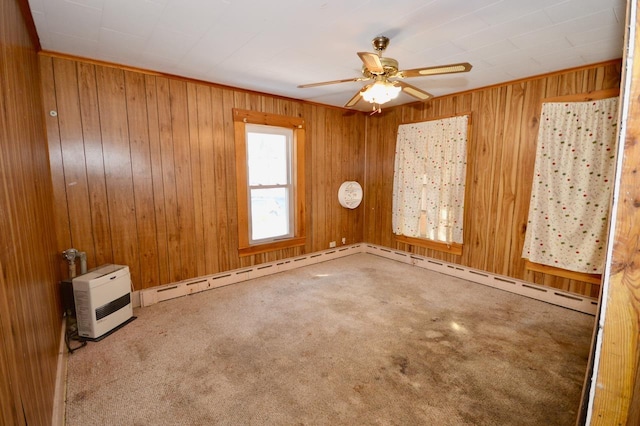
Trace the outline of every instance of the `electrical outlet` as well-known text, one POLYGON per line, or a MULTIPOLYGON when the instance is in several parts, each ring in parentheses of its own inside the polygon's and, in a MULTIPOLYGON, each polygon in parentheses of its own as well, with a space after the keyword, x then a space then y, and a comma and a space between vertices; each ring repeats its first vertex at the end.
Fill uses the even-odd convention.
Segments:
POLYGON ((336 246, 336 241, 332 241, 329 243, 329 247, 331 248, 335 248, 336 246))
POLYGON ((346 244, 346 238, 344 237, 342 237, 342 241, 341 239, 343 245, 346 244))

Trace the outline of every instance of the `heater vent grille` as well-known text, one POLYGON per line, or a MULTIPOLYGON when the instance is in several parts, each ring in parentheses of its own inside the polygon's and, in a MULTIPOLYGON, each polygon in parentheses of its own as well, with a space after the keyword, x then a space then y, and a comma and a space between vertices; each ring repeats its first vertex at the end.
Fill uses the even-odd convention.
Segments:
POLYGON ((130 304, 131 300, 130 297, 130 293, 127 293, 122 296, 104 305, 99 307, 95 309, 96 317, 97 321, 117 311, 130 304))

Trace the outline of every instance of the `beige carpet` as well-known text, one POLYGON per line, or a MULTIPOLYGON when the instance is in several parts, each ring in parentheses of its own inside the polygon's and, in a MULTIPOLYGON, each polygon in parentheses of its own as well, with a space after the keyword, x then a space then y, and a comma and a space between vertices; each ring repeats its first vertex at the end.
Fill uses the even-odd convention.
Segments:
POLYGON ((66 419, 68 425, 353 425, 571 425, 575 422, 589 349, 594 317, 368 254, 355 255, 173 300, 134 311, 139 318, 100 342, 93 343, 69 356, 66 419))

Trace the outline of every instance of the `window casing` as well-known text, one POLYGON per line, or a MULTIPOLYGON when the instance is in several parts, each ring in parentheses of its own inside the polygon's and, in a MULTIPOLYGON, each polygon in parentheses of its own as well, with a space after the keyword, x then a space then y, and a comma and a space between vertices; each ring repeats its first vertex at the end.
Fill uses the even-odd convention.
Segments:
POLYGON ((238 218, 238 229, 239 255, 244 256, 291 247, 304 245, 305 216, 304 199, 304 121, 299 118, 234 109, 238 218))

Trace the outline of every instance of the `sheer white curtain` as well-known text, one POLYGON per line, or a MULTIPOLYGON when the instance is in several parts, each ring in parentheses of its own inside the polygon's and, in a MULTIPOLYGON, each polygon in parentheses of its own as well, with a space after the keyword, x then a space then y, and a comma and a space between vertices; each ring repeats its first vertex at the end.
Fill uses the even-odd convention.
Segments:
POLYGON ((463 243, 463 215, 466 166, 466 152, 468 115, 450 118, 400 125, 398 131, 395 159, 392 222, 394 234, 428 239, 436 241, 463 243))
POLYGON ((527 229, 522 256, 533 262, 578 272, 601 273, 604 263, 606 237, 611 194, 614 176, 618 97, 595 101, 564 103, 544 103, 542 109, 527 229))

